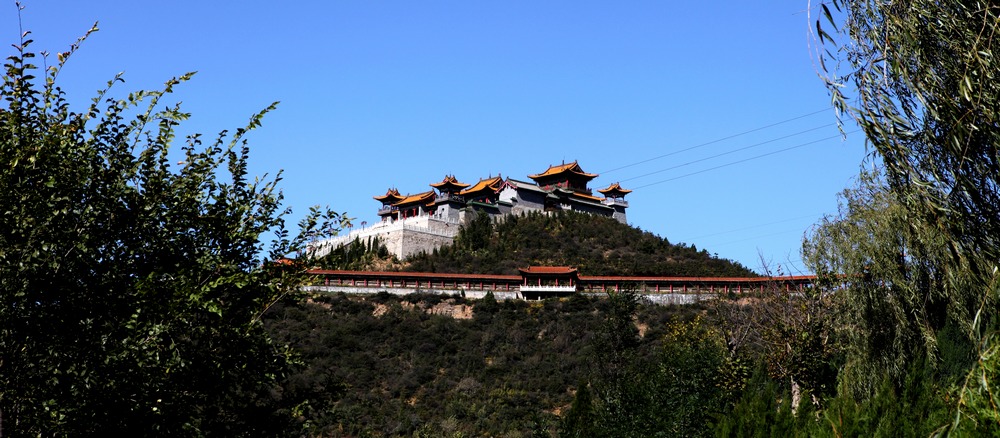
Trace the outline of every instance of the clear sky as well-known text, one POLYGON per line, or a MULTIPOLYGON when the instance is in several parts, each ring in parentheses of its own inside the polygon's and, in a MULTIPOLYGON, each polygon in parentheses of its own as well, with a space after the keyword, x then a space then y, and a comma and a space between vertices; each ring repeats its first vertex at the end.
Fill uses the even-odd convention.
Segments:
MULTIPOLYGON (((327 205, 356 218, 355 225, 377 221, 375 196, 394 186, 405 194, 425 191, 449 173, 468 183, 496 174, 523 179, 552 165, 576 160, 588 172, 601 174, 590 186, 598 189, 617 181, 630 190, 629 223, 678 243, 685 242, 760 271, 764 264, 787 273, 802 273, 799 251, 803 233, 824 214, 836 211, 836 194, 851 184, 865 155, 863 138, 858 132, 841 139, 813 58, 809 4, 806 0, 757 2, 415 1, 200 1, 24 0, 20 26, 33 32, 34 50, 63 51, 97 20, 101 30, 85 42, 59 78, 70 98, 80 110, 115 73, 124 72, 125 83, 116 86, 120 96, 132 90, 155 88, 173 76, 196 70, 198 74, 174 95, 193 116, 180 132, 211 134, 242 126, 251 115, 276 100, 281 104, 251 136, 252 170, 257 175, 284 170, 282 187, 295 222, 312 205, 327 205)), ((19 36, 18 14, 12 0, 0 9, 0 28, 6 57, 19 36)))

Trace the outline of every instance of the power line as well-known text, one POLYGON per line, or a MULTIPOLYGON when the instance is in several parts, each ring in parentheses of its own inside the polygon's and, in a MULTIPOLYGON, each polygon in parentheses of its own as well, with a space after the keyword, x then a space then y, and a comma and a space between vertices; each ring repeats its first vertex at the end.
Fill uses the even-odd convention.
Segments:
POLYGON ((629 164, 602 172, 598 174, 605 174, 642 164, 684 152, 713 144, 755 132, 814 115, 829 110, 829 108, 823 108, 823 109, 784 120, 760 127, 707 142, 669 153, 629 164))
POLYGON ((758 228, 809 218, 817 218, 821 216, 821 214, 814 214, 812 215, 806 215, 789 218, 762 224, 752 225, 740 228, 708 234, 706 234, 678 240, 680 242, 686 242, 708 237, 712 237, 727 234, 758 228))
MULTIPOLYGON (((790 147, 755 156, 721 165, 686 174, 671 178, 658 181, 633 188, 635 190, 675 180, 726 167, 761 158, 769 156, 825 141, 841 137, 840 134, 828 137, 790 147)), ((843 134, 845 135, 857 132, 859 131, 857 130, 843 134)))
MULTIPOLYGON (((766 234, 722 243, 711 243, 702 245, 701 248, 709 250, 710 247, 714 253, 719 254, 715 250, 720 247, 724 247, 749 241, 758 241, 765 238, 795 233, 795 230, 784 231, 766 234)), ((791 253, 789 253, 784 265, 790 273, 793 269, 801 273, 808 272, 801 263, 804 260, 800 257, 795 260, 791 259, 791 253)), ((761 260, 761 264, 760 268, 764 271, 770 271, 772 262, 761 260)), ((782 266, 781 261, 777 265, 782 266)), ((757 250, 760 251, 759 245, 757 250)))
POLYGON ((764 145, 789 138, 806 133, 836 125, 834 123, 830 123, 794 133, 781 137, 776 138, 740 148, 696 160, 677 165, 641 175, 620 180, 619 182, 624 182, 637 179, 656 174, 675 169, 716 158, 764 145))
POLYGON ((732 240, 720 243, 712 243, 704 245, 706 249, 709 245, 713 248, 727 246, 739 243, 758 240, 763 238, 789 234, 794 233, 800 233, 803 231, 796 230, 785 230, 766 234, 758 235, 751 237, 743 238, 736 240, 732 240))

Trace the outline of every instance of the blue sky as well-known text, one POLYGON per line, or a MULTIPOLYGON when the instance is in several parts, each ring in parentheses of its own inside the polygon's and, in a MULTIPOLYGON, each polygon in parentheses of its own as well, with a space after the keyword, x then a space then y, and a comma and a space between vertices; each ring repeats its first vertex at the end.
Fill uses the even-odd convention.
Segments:
MULTIPOLYGON (((101 29, 86 42, 59 77, 70 98, 81 109, 114 73, 124 72, 125 83, 115 86, 119 94, 157 87, 169 78, 190 71, 200 72, 173 96, 193 117, 180 131, 208 135, 242 126, 251 115, 276 100, 282 103, 251 136, 253 173, 260 175, 284 169, 283 191, 296 219, 312 205, 328 205, 361 221, 375 222, 378 203, 371 198, 394 186, 404 193, 420 193, 449 173, 468 183, 496 174, 523 179, 552 165, 577 160, 586 171, 601 174, 591 188, 619 181, 630 193, 629 223, 677 242, 685 242, 753 268, 802 272, 799 250, 803 233, 824 214, 836 211, 836 194, 851 184, 866 153, 862 135, 855 133, 841 139, 811 52, 809 5, 806 1, 744 2, 441 2, 340 2, 178 1, 174 2, 26 0, 20 25, 33 32, 35 50, 62 51, 97 20, 101 29)), ((0 30, 6 43, 18 42, 18 17, 13 1, 0 10, 0 30)))

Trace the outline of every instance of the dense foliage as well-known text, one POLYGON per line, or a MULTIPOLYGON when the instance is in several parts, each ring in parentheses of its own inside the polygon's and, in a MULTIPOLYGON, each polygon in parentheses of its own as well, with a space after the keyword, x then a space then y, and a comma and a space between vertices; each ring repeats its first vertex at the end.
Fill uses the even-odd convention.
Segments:
POLYGON ((971 339, 973 315, 980 303, 958 303, 955 298, 956 287, 968 295, 974 277, 966 270, 955 270, 950 264, 950 249, 944 236, 918 221, 912 221, 905 207, 896 200, 878 174, 865 172, 859 180, 858 186, 844 192, 839 215, 824 219, 812 232, 805 244, 806 261, 833 284, 847 283, 847 291, 834 295, 840 313, 837 323, 847 344, 850 358, 847 368, 852 389, 859 395, 874 394, 885 372, 895 381, 902 382, 914 361, 926 361, 932 369, 939 369, 941 377, 953 381, 966 372, 975 359, 975 347, 971 339), (942 337, 949 337, 943 344, 942 337))
POLYGON ((301 266, 274 261, 303 246, 305 238, 334 227, 339 216, 329 212, 325 225, 317 212, 306 220, 306 234, 291 240, 284 230, 277 181, 248 181, 246 132, 259 125, 263 112, 229 137, 224 133, 204 147, 199 136, 191 136, 182 150, 183 167, 172 169, 168 157, 177 124, 188 117, 176 106, 164 107, 160 100, 191 74, 168 81, 162 91, 132 93, 122 99, 107 98, 116 77, 84 112, 74 112, 55 81, 76 46, 58 56, 58 64, 42 72, 37 66, 27 31, 4 64, 0 118, 0 292, 0 433, 12 436, 125 436, 272 435, 287 432, 296 420, 290 410, 296 402, 272 392, 288 365, 286 354, 270 342, 259 319, 269 307, 303 281, 301 266), (266 254, 260 239, 269 230, 280 233, 266 254))
MULTIPOLYGON (((291 302, 276 306, 266 319, 268 330, 278 342, 286 343, 299 352, 302 364, 298 372, 291 375, 283 390, 310 399, 299 411, 310 419, 310 433, 339 436, 547 436, 558 429, 561 414, 569 410, 575 396, 587 395, 590 382, 602 392, 608 387, 591 378, 607 372, 605 360, 616 351, 627 351, 628 363, 619 361, 621 372, 634 367, 653 368, 661 353, 668 322, 691 320, 703 309, 696 307, 644 306, 625 309, 625 318, 611 318, 617 311, 613 300, 576 296, 568 299, 539 302, 482 300, 468 302, 456 297, 410 295, 401 297, 383 294, 369 297, 318 296, 307 302, 291 302), (627 329, 627 333, 618 337, 616 329, 627 329)), ((600 417, 582 415, 589 427, 600 417)))
POLYGON ((1000 29, 1000 8, 991 2, 912 0, 886 1, 833 1, 820 5, 825 17, 816 27, 820 43, 829 48, 819 56, 835 106, 858 123, 878 158, 875 172, 863 175, 858 189, 846 192, 840 214, 822 222, 805 247, 814 269, 838 284, 836 298, 844 316, 838 329, 847 337, 848 354, 842 387, 863 403, 882 397, 881 377, 897 393, 919 380, 933 388, 921 394, 943 393, 958 410, 952 422, 940 431, 995 435, 1000 412, 992 401, 996 392, 994 376, 998 361, 993 333, 997 322, 1000 245, 1000 94, 998 88, 1000 42, 994 37, 1000 29), (915 376, 911 364, 922 363, 923 376, 915 376))
MULTIPOLYGON (((350 297, 342 295, 318 296, 307 302, 290 302, 277 306, 265 319, 271 335, 300 352, 300 366, 280 390, 306 402, 298 407, 310 433, 333 436, 550 436, 587 437, 722 436, 926 436, 948 424, 954 411, 954 401, 939 383, 936 372, 919 361, 912 364, 899 385, 884 371, 874 393, 860 398, 838 381, 835 369, 844 362, 829 354, 830 334, 807 323, 815 315, 804 309, 809 300, 766 294, 702 306, 673 307, 644 304, 638 296, 627 292, 601 297, 576 296, 566 299, 539 302, 476 300, 431 295, 350 297), (767 325, 743 323, 743 330, 775 332, 759 334, 764 339, 735 347, 727 330, 735 327, 732 314, 743 312, 799 320, 767 325), (783 336, 782 353, 760 347, 776 341, 783 336)), ((989 423, 978 426, 980 432, 989 430, 989 423)))
POLYGON ((738 263, 710 255, 705 249, 700 251, 693 245, 673 244, 664 238, 618 222, 612 218, 573 212, 550 214, 537 212, 524 215, 512 215, 493 222, 487 215, 480 215, 462 228, 453 245, 444 247, 435 252, 411 257, 406 269, 411 271, 487 273, 517 275, 517 269, 532 265, 575 266, 585 275, 732 276, 752 276, 757 275, 738 263))

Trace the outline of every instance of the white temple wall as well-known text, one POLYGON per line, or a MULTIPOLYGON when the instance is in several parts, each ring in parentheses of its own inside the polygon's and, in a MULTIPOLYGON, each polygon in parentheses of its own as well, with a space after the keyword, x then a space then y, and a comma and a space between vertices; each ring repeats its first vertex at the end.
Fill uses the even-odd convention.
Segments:
POLYGON ((628 224, 626 215, 625 208, 619 205, 612 206, 615 211, 612 217, 622 224, 628 224))
POLYGON ((316 250, 315 256, 321 257, 327 254, 334 248, 350 243, 356 239, 364 242, 373 237, 378 236, 386 247, 389 252, 401 259, 413 254, 425 251, 430 252, 452 242, 460 227, 459 222, 455 221, 437 220, 428 216, 419 216, 390 222, 379 222, 370 226, 352 230, 347 234, 315 243, 311 246, 316 250))
POLYGON ((407 227, 395 232, 390 233, 382 238, 386 241, 387 249, 401 259, 423 252, 432 252, 433 250, 452 243, 454 239, 455 234, 441 233, 433 233, 430 229, 422 230, 407 227))

